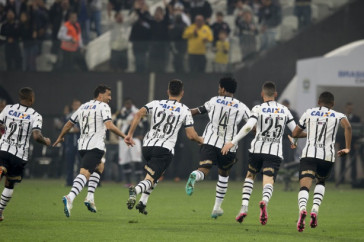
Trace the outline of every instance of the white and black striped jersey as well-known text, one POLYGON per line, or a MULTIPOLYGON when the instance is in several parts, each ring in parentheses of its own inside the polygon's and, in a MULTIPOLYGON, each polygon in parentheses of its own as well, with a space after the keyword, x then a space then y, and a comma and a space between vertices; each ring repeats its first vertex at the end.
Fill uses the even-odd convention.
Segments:
POLYGON ((283 159, 282 148, 282 139, 284 132, 286 124, 290 130, 293 131, 296 125, 293 117, 288 108, 283 105, 278 103, 275 101, 268 101, 254 107, 251 112, 251 118, 257 119, 256 128, 256 133, 255 137, 251 143, 251 147, 249 151, 250 153, 268 154, 277 156, 283 159))
POLYGON ((183 104, 178 102, 175 100, 155 100, 143 106, 145 107, 151 119, 151 124, 150 129, 144 138, 143 143, 144 147, 156 146, 166 148, 173 153, 179 130, 182 126, 186 128, 193 126, 194 122, 190 111, 188 107, 183 104))
POLYGON ((33 130, 37 129, 42 130, 42 116, 33 109, 33 108, 21 105, 22 104, 15 104, 13 105, 7 105, 1 113, 0 116, 0 123, 5 126, 5 132, 0 141, 0 150, 5 151, 18 157, 25 161, 29 160, 28 159, 29 141, 33 130))
POLYGON ((71 116, 70 121, 74 123, 79 123, 80 129, 80 137, 78 141, 78 150, 90 150, 96 148, 100 150, 105 150, 105 144, 106 128, 104 122, 111 120, 111 111, 109 105, 106 103, 94 100, 89 101, 89 102, 82 104, 78 110, 71 116))
MULTIPOLYGON (((250 111, 248 107, 243 103, 236 99, 232 97, 221 96, 217 96, 212 98, 208 101, 202 106, 198 108, 200 113, 203 113, 207 112, 210 120, 205 129, 203 134, 204 140, 204 144, 208 144, 214 146, 218 148, 223 148, 224 144, 232 140, 236 134, 238 130, 237 126, 243 118, 246 122, 250 116, 250 111)), ((230 150, 232 152, 236 152, 237 145, 230 150)))
POLYGON ((337 131, 340 124, 341 119, 347 117, 341 113, 325 107, 315 107, 317 108, 308 109, 302 116, 298 124, 301 129, 306 129, 307 135, 307 140, 305 148, 303 149, 301 158, 307 157, 320 159, 333 162, 335 161, 335 143, 337 131))

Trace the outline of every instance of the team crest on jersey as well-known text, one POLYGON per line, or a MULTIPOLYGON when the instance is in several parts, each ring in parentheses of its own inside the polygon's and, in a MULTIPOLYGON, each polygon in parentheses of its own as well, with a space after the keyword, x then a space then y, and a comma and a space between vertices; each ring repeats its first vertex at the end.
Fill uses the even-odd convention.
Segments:
POLYGON ((216 102, 223 105, 230 106, 236 108, 238 108, 238 103, 232 102, 234 101, 229 101, 221 99, 217 99, 216 102))
POLYGON ((284 114, 285 113, 283 108, 277 108, 271 107, 273 108, 267 107, 269 108, 264 108, 261 110, 265 113, 280 113, 284 114))
POLYGON ((96 109, 96 105, 86 105, 81 109, 96 109))
POLYGON ((17 112, 13 110, 10 110, 8 114, 11 116, 12 116, 22 119, 26 120, 30 120, 30 114, 20 113, 22 112, 17 112))
POLYGON ((180 112, 180 107, 172 106, 165 104, 160 104, 162 108, 172 111, 176 112, 180 112))
POLYGON ((317 111, 315 110, 311 112, 311 116, 326 117, 335 117, 335 113, 329 112, 324 112, 317 110, 317 111))

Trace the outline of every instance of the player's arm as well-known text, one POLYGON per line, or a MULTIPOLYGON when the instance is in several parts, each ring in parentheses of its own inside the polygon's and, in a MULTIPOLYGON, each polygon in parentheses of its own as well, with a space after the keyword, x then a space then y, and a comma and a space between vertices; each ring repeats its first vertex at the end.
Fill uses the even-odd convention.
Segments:
POLYGON ((210 107, 209 102, 207 102, 203 105, 190 110, 193 117, 195 115, 208 113, 209 110, 205 107, 210 107))
POLYGON ((203 141, 203 137, 199 136, 195 130, 193 126, 189 126, 191 127, 186 127, 185 129, 187 138, 190 140, 195 141, 200 144, 203 144, 204 140, 203 141))
POLYGON ((341 156, 343 156, 349 153, 351 148, 352 133, 352 129, 350 123, 347 118, 342 118, 340 122, 341 125, 344 129, 345 140, 346 148, 338 151, 338 155, 341 156))
POLYGON ((111 120, 108 120, 104 122, 105 126, 107 129, 108 130, 112 132, 118 136, 123 137, 121 138, 125 138, 126 136, 123 132, 118 129, 111 120))
POLYGON ((226 143, 220 152, 224 155, 226 155, 232 147, 233 147, 252 130, 255 126, 257 122, 257 118, 254 116, 248 120, 248 121, 240 130, 238 133, 231 142, 226 143))
POLYGON ((52 146, 54 147, 59 143, 63 142, 64 140, 64 136, 73 128, 74 124, 73 122, 69 120, 64 126, 61 131, 61 132, 58 137, 57 139, 52 146))
POLYGON ((135 131, 140 122, 141 119, 146 115, 148 111, 146 107, 143 107, 139 109, 139 110, 135 115, 133 120, 130 126, 129 131, 127 135, 124 139, 124 142, 128 145, 133 145, 134 143, 133 138, 132 140, 135 131))
POLYGON ((291 122, 287 123, 288 128, 291 130, 292 134, 292 136, 288 135, 289 141, 290 139, 291 147, 293 149, 297 148, 297 144, 298 138, 303 138, 307 137, 307 133, 302 130, 293 120, 291 122))
POLYGON ((37 129, 33 129, 32 133, 33 137, 33 139, 39 143, 44 145, 49 146, 51 145, 51 141, 50 139, 43 136, 41 132, 41 130, 37 129))

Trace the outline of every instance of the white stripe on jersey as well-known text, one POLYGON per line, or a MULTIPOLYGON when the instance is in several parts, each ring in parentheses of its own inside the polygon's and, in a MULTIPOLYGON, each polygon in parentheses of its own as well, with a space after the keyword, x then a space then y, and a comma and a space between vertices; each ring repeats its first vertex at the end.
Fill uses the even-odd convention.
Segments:
POLYGON ((182 126, 187 127, 193 126, 193 119, 190 111, 187 106, 174 100, 154 100, 144 106, 147 110, 151 118, 151 125, 149 131, 144 138, 143 143, 143 147, 152 146, 157 146, 166 148, 173 153, 179 130, 182 126))
MULTIPOLYGON (((238 100, 232 97, 221 96, 217 96, 212 98, 208 101, 201 107, 199 109, 200 112, 204 112, 201 109, 205 108, 208 114, 210 121, 207 125, 203 134, 204 140, 204 144, 208 144, 216 147, 221 149, 224 145, 226 143, 232 140, 238 131, 237 126, 243 118, 246 122, 248 120, 250 115, 250 111, 248 107, 244 104, 238 100)), ((231 150, 231 152, 236 152, 237 146, 234 146, 231 150)))
POLYGON ((268 101, 256 106, 252 110, 252 117, 257 119, 256 135, 251 144, 249 152, 253 153, 268 154, 277 156, 283 159, 282 150, 282 139, 285 127, 287 123, 294 122, 293 117, 287 107, 274 101, 268 101))
POLYGON ((12 105, 7 105, 1 113, 0 116, 0 123, 4 125, 6 128, 5 134, 1 137, 0 144, 0 150, 5 151, 18 157, 25 161, 28 161, 29 142, 32 131, 36 129, 42 130, 42 116, 33 109, 33 108, 21 105, 22 104, 16 104, 12 105))
POLYGON ((300 128, 305 129, 307 128, 307 140, 306 145, 302 152, 302 158, 307 157, 320 159, 333 162, 335 161, 335 143, 337 131, 340 124, 341 119, 346 117, 345 115, 339 112, 329 109, 325 107, 315 107, 317 108, 308 109, 302 116, 298 124, 300 128))
POLYGON ((105 128, 104 122, 111 120, 111 111, 109 105, 106 103, 94 100, 89 101, 89 102, 82 104, 78 110, 71 116, 70 121, 74 123, 79 123, 80 129, 80 137, 78 141, 78 150, 90 150, 96 148, 100 150, 104 150, 105 148, 106 126, 105 128))

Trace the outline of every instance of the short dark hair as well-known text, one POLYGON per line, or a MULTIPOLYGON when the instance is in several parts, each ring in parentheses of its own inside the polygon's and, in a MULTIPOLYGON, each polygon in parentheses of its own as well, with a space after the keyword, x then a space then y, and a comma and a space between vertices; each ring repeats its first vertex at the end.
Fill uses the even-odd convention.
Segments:
POLYGON ((236 92, 237 84, 236 80, 234 78, 230 77, 224 77, 222 78, 221 78, 219 83, 220 87, 225 89, 227 92, 235 94, 234 93, 236 92))
POLYGON ((34 92, 32 89, 33 88, 28 87, 25 87, 21 88, 18 92, 18 93, 20 100, 26 100, 30 101, 34 92))
POLYGON ((263 84, 262 89, 265 95, 269 97, 273 97, 276 91, 276 87, 275 83, 271 81, 268 81, 263 84))
POLYGON ((220 11, 219 10, 216 14, 216 16, 220 16, 223 17, 224 16, 222 12, 220 11))
POLYGON ((333 106, 334 104, 334 96, 331 92, 325 91, 326 92, 322 92, 319 97, 319 103, 321 104, 333 106))
POLYGON ((105 90, 110 90, 111 92, 111 88, 103 84, 101 84, 95 89, 94 94, 94 98, 96 98, 100 95, 98 94, 103 94, 107 91, 105 90))
POLYGON ((169 92, 171 96, 179 96, 183 90, 183 86, 184 86, 182 81, 178 79, 174 79, 170 81, 168 87, 169 92))

